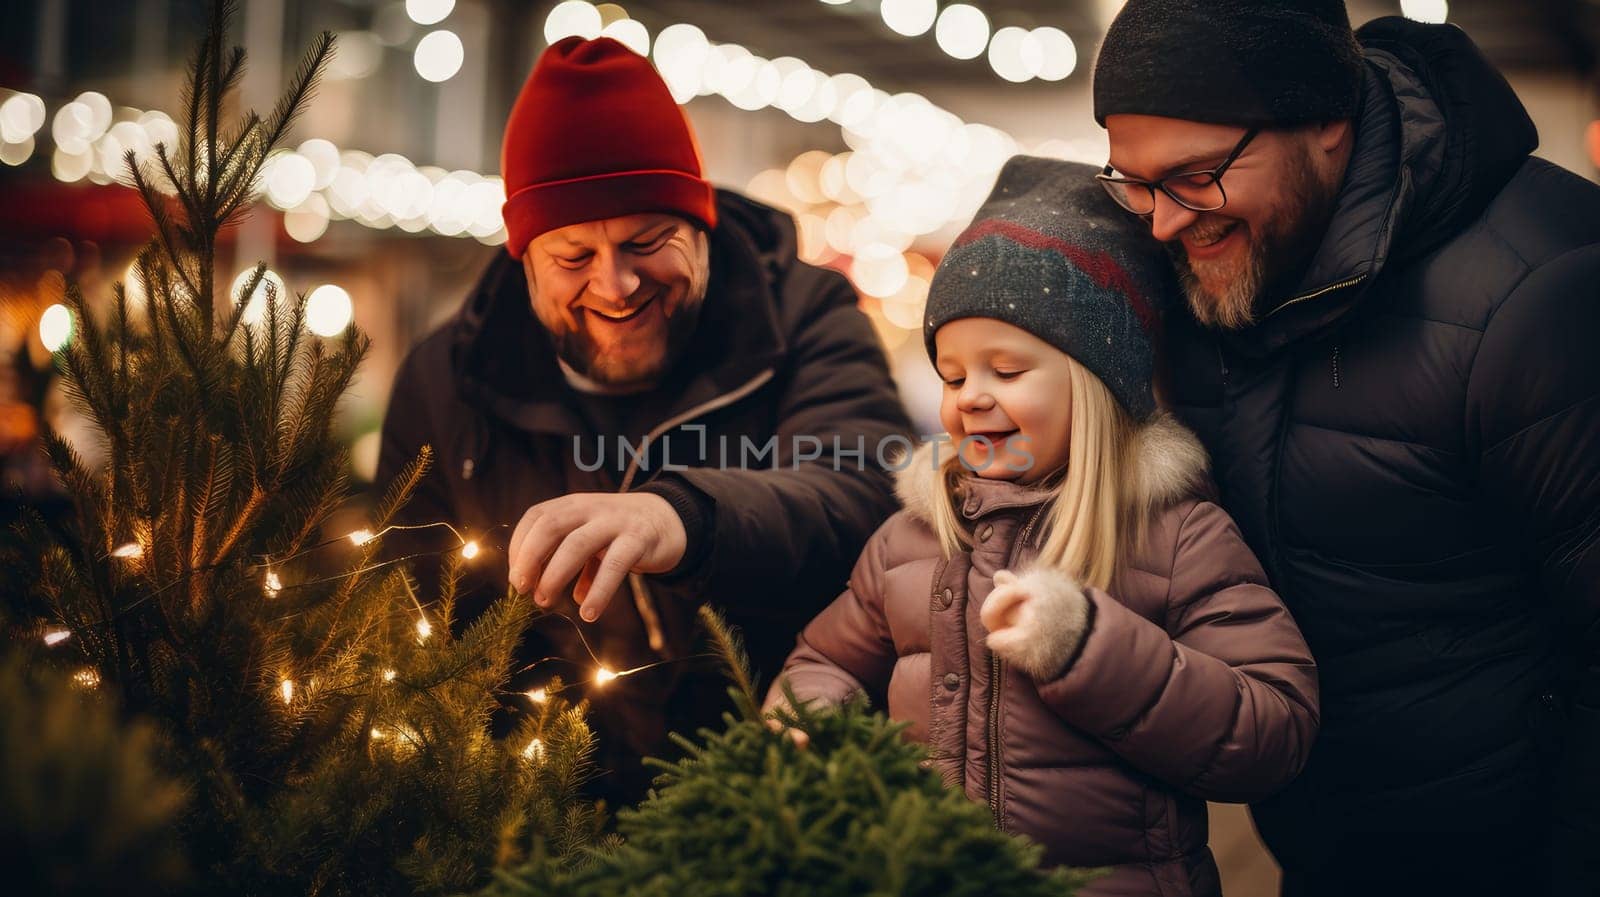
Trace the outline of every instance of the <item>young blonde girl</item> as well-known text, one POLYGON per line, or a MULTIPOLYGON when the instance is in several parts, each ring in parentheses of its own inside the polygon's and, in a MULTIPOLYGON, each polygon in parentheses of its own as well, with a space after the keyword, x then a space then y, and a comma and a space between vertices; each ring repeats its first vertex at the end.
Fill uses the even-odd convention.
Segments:
POLYGON ((786 683, 802 701, 841 702, 858 691, 910 726, 948 782, 989 806, 999 826, 1044 844, 1046 863, 1111 868, 1086 893, 1093 895, 1218 895, 1221 887, 1207 844, 1205 800, 1252 801, 1274 792, 1298 774, 1314 737, 1318 718, 1315 670, 1304 641, 1226 512, 1207 500, 1206 456, 1193 436, 1155 406, 1152 390, 1154 303, 1166 294, 1168 266, 1159 248, 1103 194, 1085 166, 1020 156, 1007 163, 989 200, 940 265, 930 290, 924 338, 945 387, 940 415, 951 442, 925 444, 898 473, 902 508, 870 540, 844 593, 804 630, 768 700, 776 703, 786 683))

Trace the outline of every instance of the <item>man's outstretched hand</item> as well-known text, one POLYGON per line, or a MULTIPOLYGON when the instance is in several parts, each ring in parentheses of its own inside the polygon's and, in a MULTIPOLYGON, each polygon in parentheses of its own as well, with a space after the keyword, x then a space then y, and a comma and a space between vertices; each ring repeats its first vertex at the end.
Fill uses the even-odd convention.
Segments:
POLYGON ((574 493, 534 505, 524 514, 513 533, 508 554, 510 582, 520 593, 532 592, 538 606, 549 608, 576 577, 574 596, 584 620, 592 622, 600 617, 629 573, 663 573, 672 569, 683 559, 688 539, 681 519, 666 500, 655 494, 574 493))

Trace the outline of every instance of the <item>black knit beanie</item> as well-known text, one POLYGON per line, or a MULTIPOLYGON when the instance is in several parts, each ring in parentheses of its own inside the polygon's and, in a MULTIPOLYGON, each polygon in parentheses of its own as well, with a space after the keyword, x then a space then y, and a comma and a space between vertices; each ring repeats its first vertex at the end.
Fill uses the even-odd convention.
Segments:
POLYGON ((936 357, 935 333, 946 323, 961 318, 986 317, 1012 324, 1055 346, 1097 376, 1135 421, 1144 421, 1156 411, 1152 392, 1153 344, 1163 304, 1175 288, 1170 260, 1144 224, 1115 204, 1094 179, 1095 167, 1052 159, 1016 155, 1005 164, 988 199, 942 259, 931 281, 925 315, 924 337, 930 360, 936 357))
POLYGON ((1098 55, 1093 80, 1094 116, 1103 127, 1109 114, 1143 114, 1201 122, 1248 126, 1290 126, 1348 118, 1356 113, 1363 61, 1343 0, 1128 0, 1111 24, 1098 55))

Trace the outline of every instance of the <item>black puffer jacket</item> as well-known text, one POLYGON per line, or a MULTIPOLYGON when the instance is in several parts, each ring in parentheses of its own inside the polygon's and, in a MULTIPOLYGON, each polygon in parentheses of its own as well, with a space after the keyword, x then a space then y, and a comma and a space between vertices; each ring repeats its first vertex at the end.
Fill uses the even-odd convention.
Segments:
MULTIPOLYGON (((487 552, 470 565, 459 622, 470 621, 486 600, 506 588, 505 547, 513 527, 531 505, 573 492, 652 491, 665 497, 683 515, 690 543, 687 561, 670 575, 634 577, 635 595, 619 595, 599 621, 581 626, 550 616, 536 622, 522 653, 529 664, 554 654, 570 663, 543 662, 515 687, 530 688, 552 675, 589 677, 591 650, 616 671, 669 661, 596 692, 590 715, 599 740, 600 793, 629 803, 640 798, 650 778, 637 759, 669 748, 664 734, 716 723, 726 703, 727 680, 715 662, 696 657, 694 611, 709 601, 741 629, 758 674, 775 675, 804 624, 837 595, 866 539, 896 507, 889 474, 877 465, 877 443, 909 430, 881 347, 844 276, 798 262, 790 216, 728 192, 718 192, 719 227, 711 233, 711 279, 700 323, 682 361, 653 394, 635 400, 628 413, 612 415, 567 385, 544 331, 532 315, 522 266, 501 253, 455 319, 416 346, 398 373, 384 427, 378 482, 386 483, 427 444, 436 452, 436 463, 403 515, 406 522, 448 521, 479 536, 487 552), (649 447, 637 461, 616 440, 638 447, 648 434, 649 447)), ((440 533, 421 534, 398 551, 438 550, 440 533)), ((558 608, 571 621, 579 619, 569 597, 558 608)))
POLYGON ((1538 136, 1511 89, 1459 29, 1384 18, 1360 30, 1369 68, 1354 151, 1331 226, 1299 288, 1249 330, 1218 336, 1180 314, 1168 329, 1173 399, 1211 452, 1222 498, 1302 628, 1321 671, 1322 733, 1301 778, 1284 794, 1254 809, 1259 828, 1285 869, 1287 894, 1544 894, 1600 894, 1600 465, 1600 187, 1530 155, 1538 136))

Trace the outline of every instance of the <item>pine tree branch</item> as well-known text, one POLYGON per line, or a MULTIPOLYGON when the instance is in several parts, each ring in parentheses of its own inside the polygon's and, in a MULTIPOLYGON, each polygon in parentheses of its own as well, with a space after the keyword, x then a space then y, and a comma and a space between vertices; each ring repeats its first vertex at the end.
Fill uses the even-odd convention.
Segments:
POLYGON ((332 32, 324 31, 318 37, 302 59, 285 92, 271 115, 265 119, 265 133, 264 148, 269 149, 278 143, 302 111, 319 84, 326 65, 331 60, 335 42, 332 32))
POLYGON ((242 535, 255 525, 257 516, 267 499, 266 493, 258 486, 253 486, 250 494, 235 520, 234 524, 229 528, 212 555, 211 563, 215 564, 232 552, 242 535))
POLYGON ((731 690, 745 719, 760 719, 760 706, 740 637, 710 605, 702 603, 697 611, 697 617, 711 638, 715 649, 734 685, 731 690))
MULTIPOLYGON (((144 198, 146 209, 155 228, 158 242, 172 264, 171 270, 178 275, 184 286, 192 293, 197 291, 181 263, 181 255, 174 241, 173 226, 161 195, 140 167, 134 166, 131 171, 135 186, 144 198)), ((169 177, 174 175, 170 163, 163 148, 158 148, 158 157, 164 170, 168 173, 169 177)), ((180 198, 187 205, 187 200, 180 187, 180 198)), ((146 285, 160 282, 147 279, 146 285)))
POLYGON ((433 451, 431 446, 423 445, 415 457, 398 473, 385 490, 373 513, 373 523, 381 529, 388 526, 398 512, 408 501, 431 467, 433 460, 433 451))

